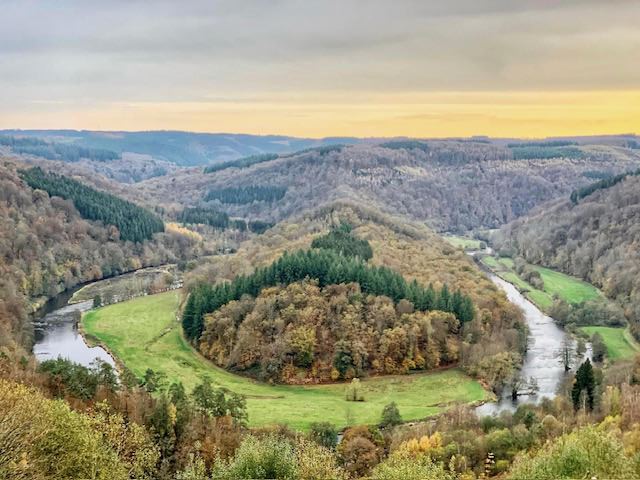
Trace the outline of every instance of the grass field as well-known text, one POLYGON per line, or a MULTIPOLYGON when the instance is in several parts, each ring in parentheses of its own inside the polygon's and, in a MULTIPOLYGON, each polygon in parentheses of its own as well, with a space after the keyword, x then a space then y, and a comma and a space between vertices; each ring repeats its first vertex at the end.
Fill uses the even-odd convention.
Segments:
POLYGON ((552 307, 554 295, 570 303, 578 303, 600 297, 601 293, 592 285, 581 280, 547 268, 532 265, 540 274, 544 284, 543 290, 537 289, 517 275, 514 269, 514 263, 512 259, 507 257, 496 258, 491 256, 482 257, 482 262, 500 277, 516 286, 520 291, 524 292, 526 297, 544 311, 548 311, 552 307))
POLYGON ((448 370, 431 374, 372 378, 361 381, 365 402, 347 402, 344 398, 345 384, 313 386, 273 386, 235 375, 216 367, 196 353, 184 339, 176 315, 180 292, 173 291, 161 294, 139 298, 88 312, 83 318, 83 327, 86 333, 105 345, 129 368, 140 378, 148 368, 165 373, 169 382, 180 380, 189 391, 205 376, 221 387, 246 395, 250 425, 255 426, 283 422, 296 429, 307 429, 312 422, 329 421, 341 427, 351 424, 373 424, 379 421, 383 407, 392 401, 396 402, 404 420, 419 419, 442 412, 448 405, 478 401, 488 398, 489 394, 478 383, 457 370, 448 370))
POLYGON ((444 236, 443 238, 456 247, 460 247, 466 250, 476 250, 480 249, 481 240, 472 239, 467 237, 459 236, 444 236))
POLYGON ((581 327, 581 330, 591 336, 595 333, 600 333, 606 346, 608 358, 612 361, 631 358, 640 352, 640 347, 637 342, 633 339, 626 328, 622 328, 598 326, 581 327))

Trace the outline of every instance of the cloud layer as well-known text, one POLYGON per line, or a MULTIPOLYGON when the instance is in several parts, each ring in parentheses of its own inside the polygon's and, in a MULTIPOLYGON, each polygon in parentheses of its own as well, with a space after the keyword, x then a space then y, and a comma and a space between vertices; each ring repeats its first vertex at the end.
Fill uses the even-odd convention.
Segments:
MULTIPOLYGON (((444 2, 355 0, 331 1, 258 0, 250 1, 84 1, 4 1, 0 18, 0 127, 35 127, 59 118, 58 126, 118 128, 118 110, 127 106, 139 115, 139 129, 157 127, 148 124, 149 113, 160 108, 168 117, 166 128, 220 129, 226 115, 237 126, 239 116, 264 104, 296 107, 314 105, 310 112, 323 112, 319 105, 358 106, 363 109, 375 99, 386 112, 391 98, 402 98, 395 119, 408 113, 401 106, 414 96, 429 95, 432 102, 445 92, 520 92, 521 102, 532 92, 625 91, 640 90, 638 55, 640 48, 640 1, 493 1, 469 0, 444 2), (188 114, 194 107, 208 121, 189 123, 188 114)), ((282 132, 275 116, 271 125, 250 125, 267 133, 272 128, 282 132)), ((309 133, 319 129, 310 117, 309 133)), ((353 134, 348 131, 336 131, 332 134, 353 134)))

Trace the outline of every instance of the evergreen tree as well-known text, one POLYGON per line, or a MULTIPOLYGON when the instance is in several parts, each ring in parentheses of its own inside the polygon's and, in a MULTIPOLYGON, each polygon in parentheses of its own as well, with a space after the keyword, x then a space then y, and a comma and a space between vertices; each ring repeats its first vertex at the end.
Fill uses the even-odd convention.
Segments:
POLYGON ((571 394, 573 405, 575 410, 579 410, 583 391, 585 395, 586 406, 589 411, 593 410, 595 389, 595 379, 592 366, 590 361, 588 358, 577 370, 571 394))

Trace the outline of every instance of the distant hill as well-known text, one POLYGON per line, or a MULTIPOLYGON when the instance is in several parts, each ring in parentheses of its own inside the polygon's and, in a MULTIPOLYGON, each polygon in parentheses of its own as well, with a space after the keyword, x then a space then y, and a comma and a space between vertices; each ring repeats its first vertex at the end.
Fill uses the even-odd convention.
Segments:
POLYGON ((163 160, 182 166, 207 165, 253 155, 267 153, 289 153, 308 148, 339 143, 344 144, 357 143, 358 139, 347 137, 316 139, 289 137, 290 136, 213 133, 198 133, 173 131, 125 132, 114 132, 63 130, 3 130, 0 134, 10 136, 33 137, 87 148, 104 150, 119 153, 132 153, 151 156, 157 160, 163 160))
POLYGON ((625 314, 631 325, 631 329, 636 338, 640 338, 640 176, 629 175, 619 181, 599 182, 584 191, 585 196, 574 196, 574 202, 567 197, 538 208, 529 215, 504 226, 497 235, 496 244, 499 249, 520 255, 530 262, 550 267, 584 279, 602 289, 607 296, 620 302, 625 308, 625 314))
POLYGON ((502 145, 486 141, 460 140, 437 141, 389 140, 385 142, 315 148, 289 155, 253 157, 212 169, 181 169, 171 174, 137 183, 132 192, 147 204, 184 205, 197 206, 206 202, 232 215, 276 222, 332 201, 345 199, 425 222, 438 231, 465 231, 479 227, 496 228, 519 217, 545 201, 569 195, 573 190, 587 185, 595 179, 603 178, 640 167, 640 150, 617 146, 529 143, 502 145))

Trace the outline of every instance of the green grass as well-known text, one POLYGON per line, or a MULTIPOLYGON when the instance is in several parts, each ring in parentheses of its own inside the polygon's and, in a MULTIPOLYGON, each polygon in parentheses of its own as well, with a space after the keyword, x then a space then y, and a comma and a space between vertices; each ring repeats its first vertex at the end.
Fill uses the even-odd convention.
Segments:
POLYGON ((561 298, 570 303, 580 303, 588 300, 592 300, 602 296, 597 288, 590 284, 581 280, 547 268, 535 266, 536 270, 540 273, 544 283, 544 291, 552 295, 557 295, 561 298))
POLYGON ((366 402, 347 402, 344 398, 346 384, 337 384, 314 386, 296 386, 270 385, 232 374, 215 366, 202 357, 185 341, 176 317, 179 293, 174 291, 151 296, 142 297, 89 312, 83 317, 83 327, 86 333, 102 342, 129 368, 140 378, 148 367, 165 373, 169 382, 180 380, 189 391, 205 376, 221 387, 246 395, 250 425, 255 426, 278 423, 285 423, 296 429, 307 429, 312 422, 329 421, 342 428, 348 424, 373 424, 379 421, 383 407, 392 401, 396 402, 404 420, 420 419, 442 412, 450 404, 474 402, 487 399, 489 395, 480 384, 456 369, 434 373, 364 379, 361 386, 366 402))
POLYGON ((444 236, 443 238, 453 245, 453 246, 462 248, 466 250, 476 250, 480 249, 481 240, 472 239, 467 237, 459 236, 444 236))
POLYGON ((544 311, 549 311, 553 303, 553 299, 556 295, 560 298, 570 303, 578 303, 597 298, 602 295, 597 288, 581 280, 547 268, 532 265, 540 274, 544 283, 543 290, 537 289, 517 275, 514 269, 514 260, 508 257, 502 257, 498 259, 492 256, 484 256, 481 261, 497 275, 516 286, 531 301, 544 311))
POLYGON ((637 342, 633 339, 626 328, 622 328, 598 326, 581 327, 581 330, 591 336, 595 333, 599 333, 602 337, 607 349, 607 356, 612 361, 631 358, 640 352, 640 347, 637 342))

